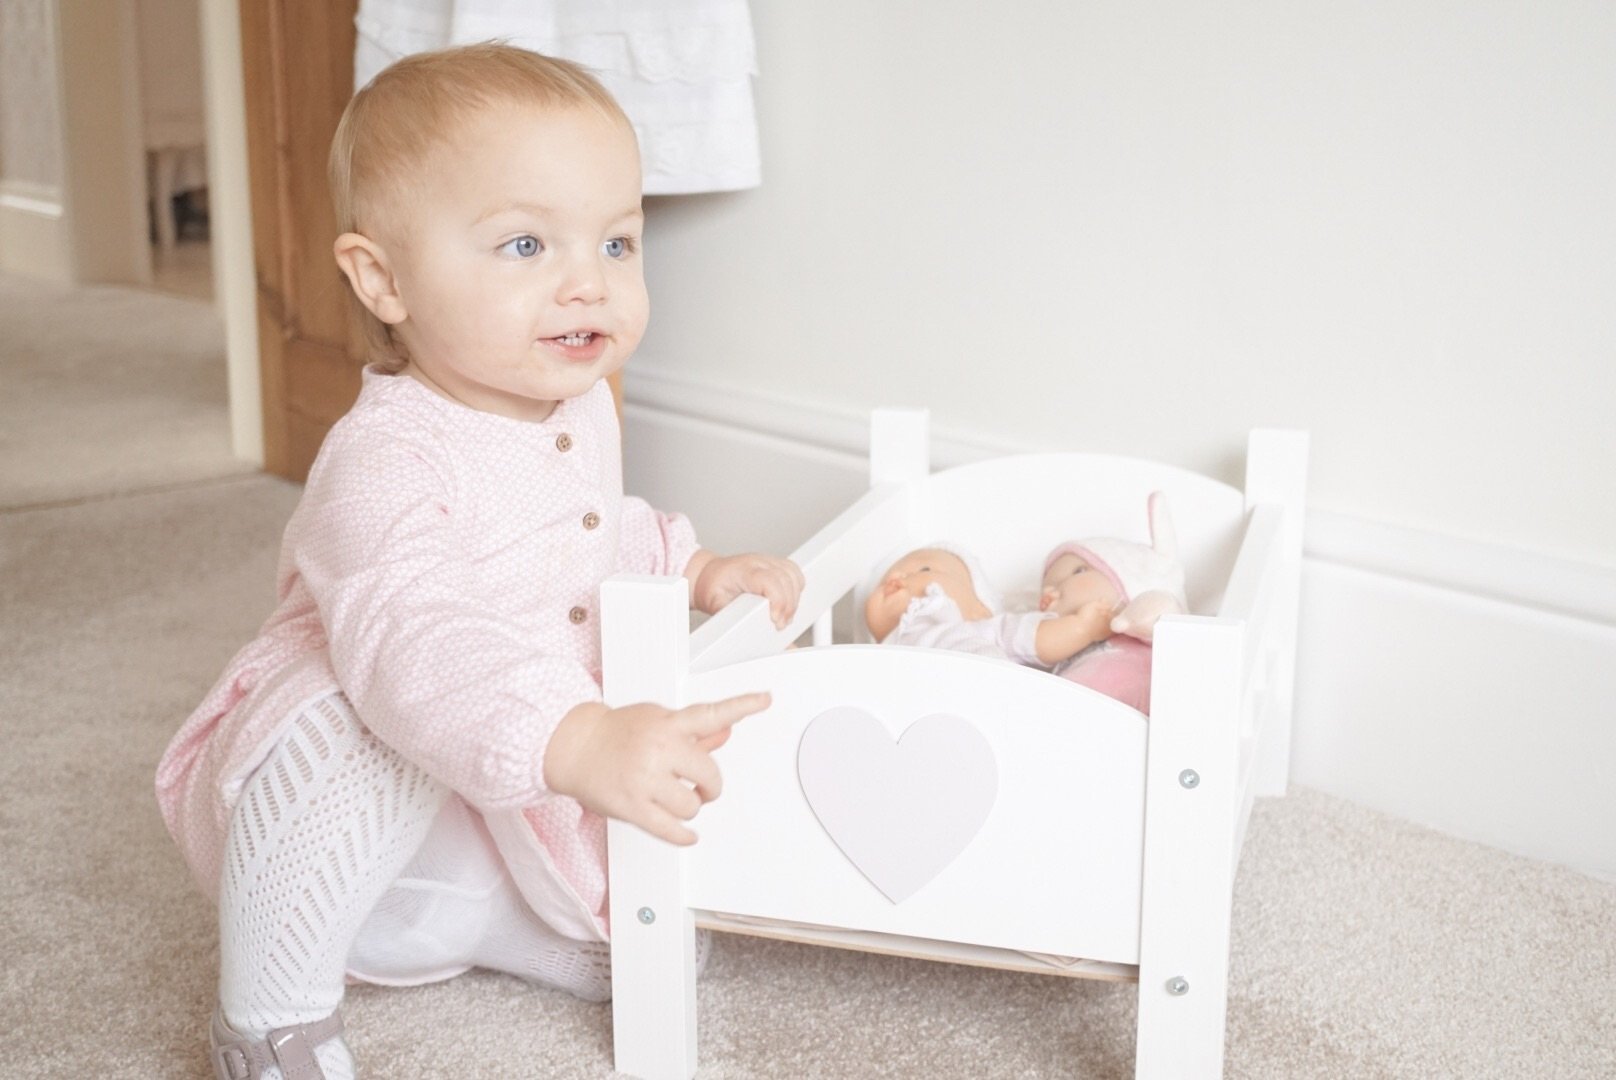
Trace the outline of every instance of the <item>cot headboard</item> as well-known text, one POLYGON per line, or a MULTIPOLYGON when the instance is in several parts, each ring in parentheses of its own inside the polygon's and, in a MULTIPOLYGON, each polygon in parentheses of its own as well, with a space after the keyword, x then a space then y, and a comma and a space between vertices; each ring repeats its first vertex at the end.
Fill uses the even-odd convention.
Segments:
POLYGON ((1002 457, 932 473, 929 462, 929 422, 925 409, 876 409, 871 418, 871 490, 791 555, 807 572, 808 586, 793 625, 777 632, 767 625, 766 604, 759 597, 741 598, 698 629, 690 644, 694 669, 703 670, 771 653, 810 627, 821 623, 829 641, 829 608, 852 592, 854 641, 868 642, 860 613, 868 592, 885 566, 905 551, 933 541, 947 541, 971 550, 1007 600, 1033 604, 1045 556, 1057 543, 1097 535, 1149 541, 1147 499, 1154 490, 1166 493, 1185 568, 1191 613, 1217 615, 1246 524, 1247 496, 1233 487, 1180 467, 1116 456, 1079 453, 1051 453, 1002 457))
MULTIPOLYGON (((1031 608, 1046 554, 1060 542, 1102 536, 1150 542, 1147 501, 1153 491, 1164 491, 1177 536, 1192 614, 1216 614, 1243 534, 1246 505, 1244 494, 1230 486, 1178 467, 1119 456, 1066 452, 1007 456, 930 473, 927 415, 924 410, 880 409, 872 415, 872 485, 898 484, 908 489, 907 529, 870 562, 867 574, 854 586, 855 611, 859 611, 881 570, 904 551, 933 542, 950 542, 971 551, 1011 607, 1031 608)), ((861 619, 855 618, 856 637, 865 640, 861 619)))

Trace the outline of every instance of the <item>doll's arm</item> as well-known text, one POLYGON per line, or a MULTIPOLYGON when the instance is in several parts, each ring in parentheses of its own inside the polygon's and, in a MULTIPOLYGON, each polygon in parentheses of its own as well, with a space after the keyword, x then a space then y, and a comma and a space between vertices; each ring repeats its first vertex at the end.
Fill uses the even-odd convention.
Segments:
POLYGON ((1110 632, 1126 635, 1147 643, 1152 642, 1155 624, 1163 615, 1184 613, 1185 607, 1175 595, 1163 590, 1155 590, 1139 594, 1110 621, 1110 632))
POLYGON ((1039 661, 1047 666, 1052 666, 1073 656, 1099 641, 1111 636, 1112 607, 1107 601, 1098 599, 1084 604, 1077 612, 1045 620, 1037 626, 1036 650, 1039 661))

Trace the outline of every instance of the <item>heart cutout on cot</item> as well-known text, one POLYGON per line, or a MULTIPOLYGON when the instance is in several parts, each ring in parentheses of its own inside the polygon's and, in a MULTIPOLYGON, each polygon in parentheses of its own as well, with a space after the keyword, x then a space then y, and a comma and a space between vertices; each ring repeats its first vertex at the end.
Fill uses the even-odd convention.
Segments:
POLYGON ((997 797, 997 768, 991 745, 978 729, 959 717, 939 713, 914 722, 896 742, 878 719, 862 709, 844 705, 815 716, 805 730, 798 748, 798 778, 807 801, 827 833, 853 865, 894 903, 900 903, 937 876, 965 849, 983 825, 997 797))

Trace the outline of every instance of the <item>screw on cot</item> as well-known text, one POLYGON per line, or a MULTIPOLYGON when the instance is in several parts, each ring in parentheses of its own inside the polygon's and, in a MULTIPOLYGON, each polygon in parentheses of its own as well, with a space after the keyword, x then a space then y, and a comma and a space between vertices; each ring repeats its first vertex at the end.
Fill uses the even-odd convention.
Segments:
POLYGON ((654 923, 656 916, 654 910, 648 907, 643 907, 638 910, 637 915, 638 920, 643 924, 648 925, 654 923))
POLYGON ((1189 985, 1186 979, 1181 976, 1176 976, 1166 981, 1166 988, 1169 993, 1174 996, 1182 996, 1188 993, 1189 989, 1189 985))
POLYGON ((1200 784, 1200 776, 1194 769, 1184 769, 1179 775, 1179 781, 1182 786, 1187 789, 1194 789, 1200 784))

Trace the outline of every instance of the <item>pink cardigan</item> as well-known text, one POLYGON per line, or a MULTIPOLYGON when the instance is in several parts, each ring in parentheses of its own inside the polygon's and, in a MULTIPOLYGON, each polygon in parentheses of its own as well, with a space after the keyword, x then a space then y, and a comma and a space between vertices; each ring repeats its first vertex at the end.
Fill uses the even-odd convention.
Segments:
POLYGON ((689 521, 622 494, 619 428, 609 388, 603 382, 535 424, 480 412, 441 398, 414 379, 366 370, 359 400, 327 436, 282 541, 276 610, 177 733, 159 763, 156 794, 167 825, 204 891, 216 895, 225 833, 239 794, 299 706, 340 688, 373 734, 454 790, 484 817, 520 889, 537 914, 562 933, 581 939, 604 939, 607 929, 604 820, 543 787, 542 762, 549 737, 570 707, 601 696, 598 586, 612 572, 679 575, 698 547, 689 521))

